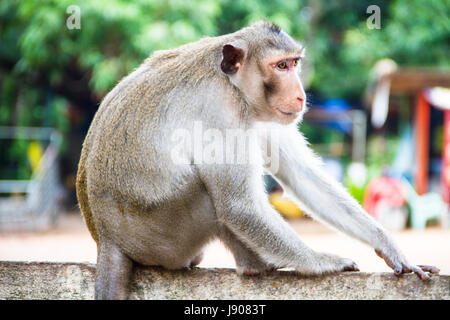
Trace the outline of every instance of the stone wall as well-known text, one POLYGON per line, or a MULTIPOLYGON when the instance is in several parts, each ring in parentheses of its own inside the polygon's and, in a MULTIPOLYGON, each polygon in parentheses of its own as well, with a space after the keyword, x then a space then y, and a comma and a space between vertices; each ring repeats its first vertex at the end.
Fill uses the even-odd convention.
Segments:
MULTIPOLYGON (((170 271, 159 268, 150 268, 136 267, 131 287, 130 299, 231 299, 254 300, 261 299, 442 299, 450 300, 450 275, 433 276, 430 281, 422 282, 414 273, 397 277, 392 273, 372 273, 350 272, 318 277, 308 277, 300 276, 290 271, 278 271, 263 276, 251 277, 239 277, 233 269, 215 269, 195 268, 191 270, 170 271)), ((0 262, 0 299, 93 299, 94 289, 95 265, 74 263, 0 262)))

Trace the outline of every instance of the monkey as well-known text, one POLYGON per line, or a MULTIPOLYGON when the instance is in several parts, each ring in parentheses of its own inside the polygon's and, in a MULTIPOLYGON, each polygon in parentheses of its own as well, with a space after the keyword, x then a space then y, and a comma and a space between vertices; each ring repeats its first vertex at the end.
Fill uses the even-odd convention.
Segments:
MULTIPOLYGON (((440 271, 435 266, 418 266, 410 264, 384 228, 367 213, 339 182, 335 181, 325 173, 319 157, 314 153, 297 127, 307 109, 305 92, 301 83, 301 63, 305 56, 305 47, 277 26, 266 21, 258 21, 233 33, 215 37, 206 37, 173 49, 156 51, 136 69, 123 79, 105 96, 96 113, 84 141, 77 174, 76 190, 80 208, 89 231, 97 245, 97 265, 95 285, 95 299, 126 299, 134 265, 158 266, 173 270, 192 267, 200 263, 204 246, 214 239, 220 239, 233 255, 238 275, 255 275, 286 267, 304 275, 320 275, 345 271, 360 271, 354 261, 328 253, 316 252, 304 244, 285 219, 270 205, 262 179, 265 171, 271 174, 295 200, 301 208, 319 220, 373 247, 397 275, 414 272, 424 281, 440 271), (180 127, 191 133, 199 121, 210 132, 224 133, 228 130, 255 130, 257 146, 253 151, 256 161, 213 163, 197 161, 190 145, 172 139, 173 133, 180 127), (174 161, 171 151, 180 145, 179 161, 174 161), (278 168, 267 165, 270 159, 280 162, 278 168), (269 133, 272 129, 279 134, 278 143, 269 133)), ((218 140, 211 144, 219 149, 223 147, 218 140)))

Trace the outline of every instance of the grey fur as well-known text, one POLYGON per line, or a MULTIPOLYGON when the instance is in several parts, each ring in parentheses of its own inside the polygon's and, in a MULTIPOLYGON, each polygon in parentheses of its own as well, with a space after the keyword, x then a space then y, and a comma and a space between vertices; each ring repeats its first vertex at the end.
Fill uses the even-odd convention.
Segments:
MULTIPOLYGON (((84 143, 77 178, 77 194, 85 220, 98 248, 96 299, 125 299, 133 263, 162 266, 171 269, 185 268, 200 262, 202 249, 211 239, 220 238, 234 255, 239 273, 253 274, 279 267, 292 267, 306 275, 357 269, 353 261, 328 254, 316 253, 301 242, 297 235, 269 203, 262 182, 263 167, 250 164, 193 164, 193 154, 187 149, 185 153, 187 164, 175 164, 169 154, 175 143, 170 138, 174 130, 182 128, 193 131, 194 121, 202 121, 204 127, 224 132, 228 129, 268 128, 269 117, 265 106, 264 75, 258 61, 274 54, 300 54, 304 48, 282 31, 263 22, 255 24, 232 34, 214 38, 208 38, 171 50, 156 52, 137 69, 119 83, 104 99, 92 123, 84 143), (231 76, 225 75, 220 69, 222 47, 229 43, 246 50, 243 71, 231 76)), ((366 214, 344 189, 324 175, 302 137, 296 134, 294 126, 282 126, 287 133, 280 154, 280 171, 273 173, 311 212, 343 231, 368 243, 389 255, 398 264, 408 264, 381 227, 366 214)))

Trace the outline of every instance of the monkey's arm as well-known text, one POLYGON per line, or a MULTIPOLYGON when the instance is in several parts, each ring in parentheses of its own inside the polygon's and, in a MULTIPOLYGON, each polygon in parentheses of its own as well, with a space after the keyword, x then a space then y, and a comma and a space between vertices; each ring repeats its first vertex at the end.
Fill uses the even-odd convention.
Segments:
POLYGON ((344 189, 342 185, 329 176, 322 168, 321 163, 308 146, 304 138, 293 126, 284 130, 278 140, 278 148, 273 148, 271 153, 272 161, 276 158, 279 164, 278 169, 271 172, 287 191, 298 200, 305 210, 317 218, 346 233, 374 247, 378 255, 383 258, 396 274, 414 272, 424 280, 430 278, 424 271, 435 273, 439 272, 438 268, 425 266, 420 267, 409 264, 404 256, 383 227, 367 214, 354 198, 344 189))
POLYGON ((329 254, 317 253, 305 245, 299 238, 295 232, 273 208, 269 203, 267 195, 264 190, 261 172, 251 165, 223 165, 199 165, 199 174, 214 203, 218 223, 228 229, 238 239, 267 263, 279 267, 291 267, 304 274, 318 274, 339 271, 352 271, 358 269, 353 261, 329 254))

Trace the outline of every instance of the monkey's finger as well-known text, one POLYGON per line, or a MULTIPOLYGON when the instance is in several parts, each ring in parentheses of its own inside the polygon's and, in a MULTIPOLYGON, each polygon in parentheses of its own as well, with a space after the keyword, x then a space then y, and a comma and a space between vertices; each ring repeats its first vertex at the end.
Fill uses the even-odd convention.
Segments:
POLYGON ((418 265, 418 267, 422 269, 424 271, 429 272, 433 274, 438 274, 440 273, 440 269, 434 266, 422 265, 418 265))
POLYGON ((394 269, 394 274, 397 276, 401 275, 403 273, 408 273, 411 271, 407 272, 404 271, 407 271, 403 269, 405 268, 399 267, 398 266, 394 268, 391 269, 394 269))
POLYGON ((413 270, 407 266, 404 265, 402 269, 401 273, 405 273, 404 274, 413 272, 413 270))
POLYGON ((415 274, 419 276, 420 279, 421 277, 421 280, 427 281, 425 280, 430 280, 431 277, 425 272, 420 268, 418 267, 413 267, 412 270, 415 274))

